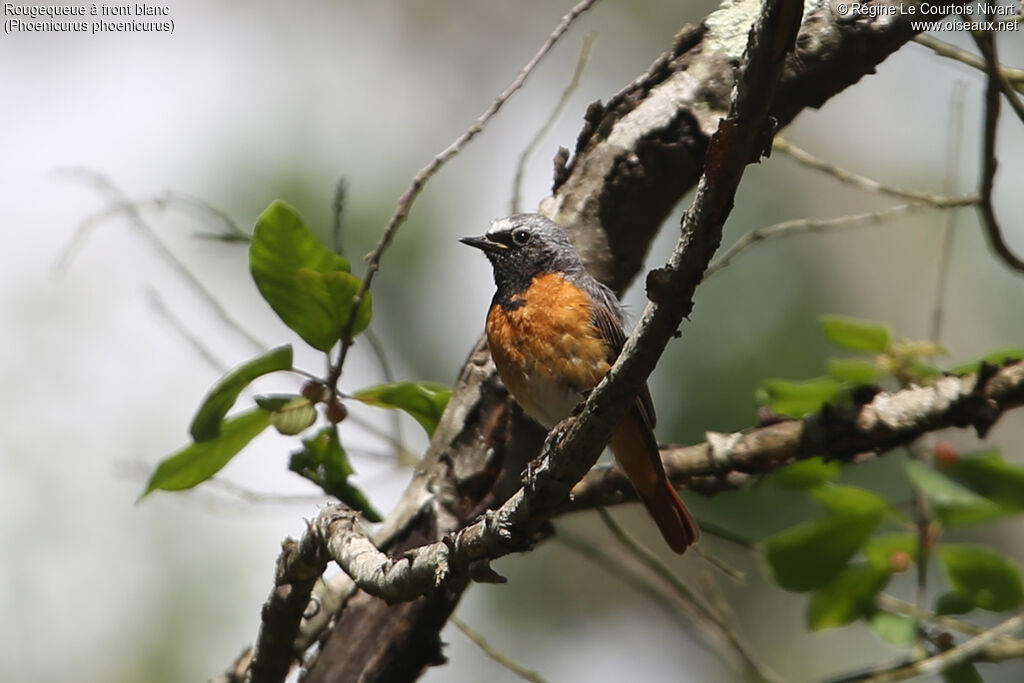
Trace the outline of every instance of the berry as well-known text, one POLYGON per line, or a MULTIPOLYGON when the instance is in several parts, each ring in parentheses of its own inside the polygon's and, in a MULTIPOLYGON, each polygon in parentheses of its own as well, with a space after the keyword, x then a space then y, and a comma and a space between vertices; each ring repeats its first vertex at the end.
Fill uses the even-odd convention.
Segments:
POLYGON ((957 461, 958 457, 958 451, 955 445, 947 441, 940 441, 936 443, 934 450, 934 456, 938 465, 943 466, 951 465, 957 461))
POLYGON ((330 422, 336 424, 340 423, 347 417, 348 411, 344 404, 341 401, 337 400, 329 406, 327 410, 327 417, 330 422))

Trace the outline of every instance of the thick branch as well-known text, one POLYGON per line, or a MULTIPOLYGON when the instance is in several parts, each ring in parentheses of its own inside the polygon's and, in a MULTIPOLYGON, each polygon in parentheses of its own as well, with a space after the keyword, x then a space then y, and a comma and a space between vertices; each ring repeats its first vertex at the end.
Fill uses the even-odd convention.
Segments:
MULTIPOLYGON (((666 468, 675 483, 707 492, 708 480, 721 482, 720 489, 729 486, 732 476, 766 472, 799 459, 817 456, 846 460, 863 453, 884 451, 911 442, 924 433, 951 427, 972 427, 984 434, 1005 411, 1024 405, 1024 360, 974 375, 941 378, 934 385, 878 394, 866 405, 848 409, 830 408, 802 419, 792 419, 734 434, 710 434, 707 443, 686 447, 666 447, 662 452, 666 468)), ((524 546, 522 530, 564 512, 617 504, 636 495, 617 466, 589 472, 572 491, 572 502, 548 514, 543 501, 532 500, 538 489, 523 488, 498 511, 485 513, 477 521, 442 542, 424 545, 392 558, 375 547, 359 523, 356 515, 340 504, 326 508, 310 526, 302 541, 287 548, 282 565, 294 568, 296 581, 310 576, 316 563, 328 557, 338 562, 362 590, 391 602, 405 601, 430 592, 455 573, 465 574, 474 561, 494 559, 524 546)), ((550 457, 560 459, 559 448, 571 446, 569 432, 550 457)))
MULTIPOLYGON (((866 405, 850 408, 828 408, 802 419, 792 419, 731 434, 709 433, 707 442, 691 446, 666 446, 661 450, 666 469, 675 484, 704 493, 712 493, 738 486, 751 474, 767 472, 798 460, 818 456, 828 459, 848 460, 862 453, 876 453, 911 443, 922 434, 952 427, 973 427, 983 435, 1005 411, 1024 405, 1024 362, 1015 362, 994 372, 940 379, 934 385, 878 394, 866 405)), ((586 509, 635 499, 635 493, 622 472, 615 466, 591 471, 573 490, 572 510, 586 509)))

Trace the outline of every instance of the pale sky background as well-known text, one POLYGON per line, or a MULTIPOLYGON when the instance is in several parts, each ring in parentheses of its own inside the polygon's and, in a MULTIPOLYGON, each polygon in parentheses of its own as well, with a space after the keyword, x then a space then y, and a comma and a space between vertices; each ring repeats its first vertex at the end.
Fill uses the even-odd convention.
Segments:
MULTIPOLYGON (((0 328, 4 337, 0 496, 0 612, 5 615, 0 667, 11 680, 195 681, 217 674, 254 638, 281 539, 301 532, 318 503, 252 504, 210 486, 189 494, 158 494, 134 504, 151 467, 185 442, 192 411, 219 374, 152 306, 150 291, 228 368, 253 355, 252 347, 222 324, 122 217, 100 223, 63 272, 54 269, 82 222, 108 207, 107 199, 60 169, 83 168, 104 175, 132 199, 152 198, 170 190, 198 197, 225 211, 246 231, 271 200, 284 197, 326 236, 333 188, 340 175, 350 181, 346 244, 354 263, 370 246, 412 174, 463 130, 511 80, 568 7, 541 2, 234 3, 170 1, 174 34, 20 34, 0 36, 0 208, 8 244, 0 253, 0 328)), ((550 189, 550 160, 559 144, 572 148, 587 102, 608 97, 649 64, 684 23, 700 21, 712 4, 608 1, 586 16, 477 140, 428 186, 377 277, 375 332, 387 342, 397 376, 451 382, 480 329, 492 286, 487 263, 454 239, 483 231, 491 218, 507 213, 515 161, 567 83, 585 33, 599 32, 591 60, 566 112, 527 168, 524 206, 533 207, 550 189)), ((899 336, 924 338, 934 303, 940 213, 924 212, 911 219, 842 234, 800 237, 757 247, 702 290, 691 322, 652 382, 662 415, 677 410, 661 439, 698 440, 703 429, 734 430, 751 423, 756 380, 768 376, 811 376, 827 354, 814 320, 825 312, 889 321, 899 336), (718 394, 742 397, 722 413, 718 394)), ((640 663, 650 680, 733 681, 737 675, 640 596, 554 543, 495 565, 512 583, 472 588, 457 612, 499 648, 552 681, 620 681, 640 663)), ((958 193, 976 186, 983 79, 978 73, 910 44, 858 85, 817 111, 806 111, 785 134, 799 145, 839 165, 903 187, 942 192, 951 94, 960 82, 966 99, 958 193)), ((796 680, 814 680, 896 656, 864 626, 807 635, 802 624, 805 599, 771 587, 750 555, 712 540, 708 547, 751 573, 747 586, 729 589, 741 629, 766 662, 796 680)), ((968 360, 991 349, 1024 345, 1024 279, 1010 274, 988 253, 972 211, 959 213, 942 340, 956 360, 968 360)), ((316 371, 322 361, 299 344, 255 293, 242 248, 192 237, 209 226, 193 213, 146 212, 146 220, 242 325, 266 345, 296 342, 298 364, 316 371)), ((725 242, 752 228, 792 217, 830 217, 881 208, 892 203, 814 175, 780 154, 748 172, 725 242)), ((224 479, 266 494, 314 494, 315 490, 285 468, 292 441, 268 432, 223 471, 224 479)), ((1024 205, 1018 199, 1024 170, 1024 129, 1004 105, 996 208, 1012 249, 1024 255, 1024 205)), ((410 475, 386 456, 387 446, 352 424, 343 429, 363 486, 379 509, 388 511, 410 475)), ((450 627, 444 633, 451 664, 428 672, 425 681, 515 680, 450 627)), ((1024 419, 1012 413, 991 436, 1009 459, 1024 463, 1024 419)), ((976 537, 1024 559, 1020 523, 989 526, 976 537)), ((383 380, 375 360, 363 347, 346 369, 346 390, 383 380)), ((999 36, 1002 61, 1021 67, 1024 45, 1019 33, 999 36)), ((678 210, 651 252, 652 265, 668 257, 678 210)), ((594 519, 580 517, 567 527, 612 545, 594 519)), ((985 680, 1021 680, 1023 665, 1009 663, 985 680)), ((259 392, 297 389, 290 377, 259 382, 259 392)), ((654 540, 638 511, 621 514, 646 540, 654 540)), ((691 577, 708 569, 690 554, 676 563, 691 577)), ((409 420, 402 430, 415 451, 426 442, 409 420)), ((642 292, 626 298, 634 313, 642 309, 642 292)), ((717 500, 697 502, 698 513, 712 514, 717 500)), ((966 449, 977 445, 969 435, 954 434, 966 449)), ((939 36, 970 48, 965 35, 939 36)), ((388 429, 387 415, 365 413, 388 429)))

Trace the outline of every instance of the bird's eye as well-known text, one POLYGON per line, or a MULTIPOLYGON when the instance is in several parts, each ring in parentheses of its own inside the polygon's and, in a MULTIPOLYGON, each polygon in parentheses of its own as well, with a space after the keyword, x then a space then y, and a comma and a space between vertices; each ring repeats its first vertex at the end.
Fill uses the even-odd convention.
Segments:
POLYGON ((519 246, 523 246, 529 242, 531 238, 531 231, 521 228, 512 232, 511 236, 514 243, 519 246))

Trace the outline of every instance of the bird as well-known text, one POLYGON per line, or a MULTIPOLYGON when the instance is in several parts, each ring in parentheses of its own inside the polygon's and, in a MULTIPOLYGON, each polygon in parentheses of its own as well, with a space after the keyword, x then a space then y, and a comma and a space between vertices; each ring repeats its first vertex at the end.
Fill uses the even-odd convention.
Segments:
MULTIPOLYGON (((496 289, 486 319, 486 334, 493 361, 503 384, 527 415, 549 431, 570 415, 607 373, 625 345, 622 307, 612 291, 589 274, 565 232, 557 223, 539 214, 517 214, 494 220, 484 236, 460 238, 460 242, 484 252, 492 266, 496 289)), ((650 393, 646 383, 613 434, 608 445, 671 549, 680 555, 700 537, 699 527, 667 477, 653 430, 656 418, 650 393)))

